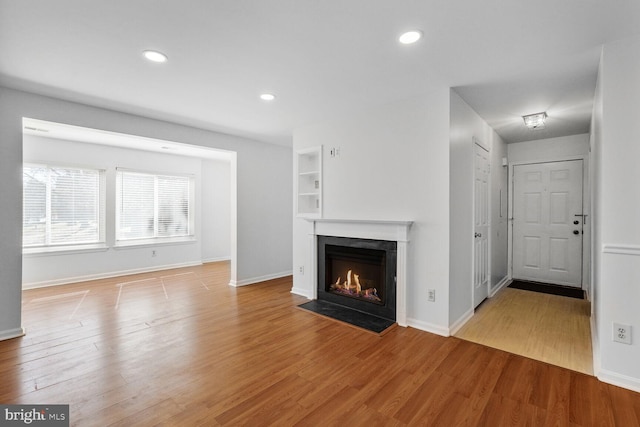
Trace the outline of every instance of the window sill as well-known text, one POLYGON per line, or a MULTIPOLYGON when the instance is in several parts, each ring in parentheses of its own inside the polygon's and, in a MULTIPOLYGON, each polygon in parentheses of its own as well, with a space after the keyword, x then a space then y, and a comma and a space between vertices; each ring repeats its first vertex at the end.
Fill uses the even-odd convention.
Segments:
POLYGON ((177 238, 154 239, 145 239, 125 241, 117 241, 113 247, 116 250, 120 249, 124 249, 140 247, 159 246, 166 246, 182 244, 191 244, 197 241, 195 237, 175 237, 177 238))
POLYGON ((67 246, 51 247, 23 248, 23 256, 30 257, 60 255, 73 254, 97 252, 106 252, 109 248, 105 243, 99 243, 101 244, 67 246))

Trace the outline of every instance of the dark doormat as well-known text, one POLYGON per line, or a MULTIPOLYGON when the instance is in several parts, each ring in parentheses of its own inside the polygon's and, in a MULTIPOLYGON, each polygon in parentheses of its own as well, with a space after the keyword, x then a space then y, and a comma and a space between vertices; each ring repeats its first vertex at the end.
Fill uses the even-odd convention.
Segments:
POLYGON ((518 280, 514 280, 508 287, 518 289, 544 293, 569 297, 580 299, 584 299, 584 291, 581 289, 565 286, 557 285, 553 285, 541 283, 518 280))
POLYGON ((299 305, 298 307, 311 312, 317 314, 351 325, 382 335, 388 329, 397 322, 369 314, 340 305, 325 301, 319 300, 315 300, 299 305))

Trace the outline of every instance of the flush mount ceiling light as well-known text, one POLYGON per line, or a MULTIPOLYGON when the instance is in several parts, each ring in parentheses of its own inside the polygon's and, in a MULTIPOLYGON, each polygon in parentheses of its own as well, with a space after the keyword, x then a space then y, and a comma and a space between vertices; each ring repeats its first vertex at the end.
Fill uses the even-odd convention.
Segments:
POLYGON ((536 129, 543 129, 545 126, 545 121, 547 117, 546 112, 537 113, 523 116, 524 123, 528 128, 533 130, 536 129))
POLYGON ((160 52, 152 50, 145 50, 144 52, 143 50, 143 55, 147 60, 158 63, 163 63, 167 61, 168 57, 164 54, 160 52))
POLYGON ((412 44, 416 42, 421 39, 422 35, 422 31, 416 30, 412 30, 414 31, 409 31, 402 34, 398 39, 400 43, 405 44, 412 44))
POLYGON ((260 99, 264 100, 265 101, 271 101, 275 100, 276 96, 270 93, 264 93, 260 95, 260 99))

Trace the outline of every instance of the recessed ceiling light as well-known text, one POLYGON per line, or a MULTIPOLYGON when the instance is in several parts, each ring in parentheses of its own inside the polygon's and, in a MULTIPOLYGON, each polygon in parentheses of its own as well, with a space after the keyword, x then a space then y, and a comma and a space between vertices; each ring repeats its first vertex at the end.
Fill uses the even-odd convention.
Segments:
POLYGON ((409 31, 402 34, 399 38, 399 42, 403 44, 411 44, 416 42, 421 39, 422 35, 422 31, 416 30, 412 30, 414 31, 409 31))
POLYGON ((260 95, 260 98, 265 101, 271 101, 275 100, 275 95, 274 95, 270 93, 265 93, 260 95))
POLYGON ((159 63, 163 63, 167 61, 168 57, 164 54, 160 52, 151 50, 146 50, 143 52, 143 56, 150 61, 159 63))

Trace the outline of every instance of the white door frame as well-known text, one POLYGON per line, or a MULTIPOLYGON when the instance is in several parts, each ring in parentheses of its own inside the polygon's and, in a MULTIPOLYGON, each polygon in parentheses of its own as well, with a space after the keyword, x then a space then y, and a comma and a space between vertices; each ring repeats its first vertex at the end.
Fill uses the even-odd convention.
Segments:
MULTIPOLYGON (((471 184, 473 189, 472 208, 471 230, 475 232, 475 206, 476 202, 475 185, 475 147, 476 145, 487 152, 489 156, 489 179, 487 191, 488 217, 488 232, 487 243, 488 247, 487 256, 487 298, 491 298, 491 271, 492 259, 491 255, 493 226, 492 222, 491 183, 492 172, 491 155, 490 147, 474 136, 472 140, 473 171, 471 184)), ((475 310, 475 277, 476 273, 475 268, 475 237, 469 236, 473 248, 471 260, 472 265, 471 268, 472 274, 471 278, 472 300, 472 305, 475 310)))
POLYGON ((582 281, 581 288, 587 292, 587 298, 590 298, 590 255, 591 227, 592 219, 590 209, 590 192, 588 155, 575 155, 573 156, 563 156, 551 158, 541 158, 537 160, 509 162, 508 181, 509 194, 508 201, 508 279, 513 280, 513 210, 514 188, 514 166, 542 163, 556 162, 578 160, 583 160, 583 212, 585 215, 583 225, 582 277, 582 281))

